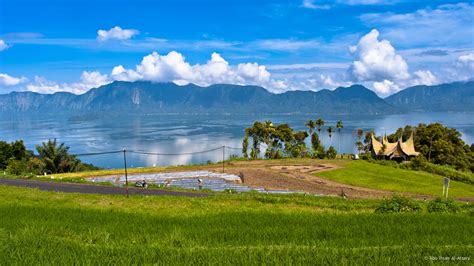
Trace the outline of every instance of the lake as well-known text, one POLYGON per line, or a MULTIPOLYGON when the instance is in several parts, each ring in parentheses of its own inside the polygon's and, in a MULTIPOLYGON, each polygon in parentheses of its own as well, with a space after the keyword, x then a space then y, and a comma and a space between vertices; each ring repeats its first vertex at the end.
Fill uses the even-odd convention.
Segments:
MULTIPOLYGON (((166 165, 180 165, 194 163, 205 163, 209 160, 215 162, 223 159, 222 149, 196 154, 188 153, 210 150, 223 146, 232 147, 226 149, 226 158, 231 154, 239 155, 244 129, 257 120, 270 120, 276 123, 288 123, 296 130, 306 130, 304 123, 309 119, 316 119, 316 116, 306 115, 221 115, 172 115, 126 116, 110 115, 106 117, 96 115, 84 116, 51 116, 9 115, 1 114, 0 119, 0 139, 5 141, 24 140, 27 148, 33 150, 36 145, 50 138, 56 138, 69 146, 72 153, 92 153, 125 149, 164 154, 182 154, 180 155, 148 155, 127 153, 128 167, 138 167, 166 165)), ((325 116, 326 125, 321 134, 322 143, 328 148, 330 141, 325 129, 329 125, 334 126, 337 120, 342 120, 344 124, 341 134, 334 133, 331 142, 334 147, 344 153, 352 153, 356 152, 355 143, 357 138, 355 134, 356 129, 373 130, 378 134, 392 133, 399 127, 421 123, 440 122, 461 132, 465 141, 470 144, 474 142, 474 113, 412 113, 408 114, 381 116, 325 116)), ((106 168, 114 168, 123 167, 123 154, 107 154, 94 156, 81 157, 82 161, 106 168)))

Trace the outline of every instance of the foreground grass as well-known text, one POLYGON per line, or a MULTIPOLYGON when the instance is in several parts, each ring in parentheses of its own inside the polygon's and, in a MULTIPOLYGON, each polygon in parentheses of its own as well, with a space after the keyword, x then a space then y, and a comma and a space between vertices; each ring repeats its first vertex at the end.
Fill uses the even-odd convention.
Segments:
MULTIPOLYGON (((371 163, 360 160, 346 163, 343 168, 319 173, 315 175, 338 182, 362 187, 400 192, 406 192, 436 196, 442 196, 443 177, 438 175, 419 171, 408 170, 396 168, 371 163)), ((456 181, 450 181, 449 195, 456 198, 467 197, 474 197, 474 186, 472 185, 456 181)))
POLYGON ((427 263, 426 256, 453 256, 470 257, 472 264, 474 223, 469 213, 453 214, 399 214, 385 215, 372 213, 380 201, 374 200, 346 200, 338 198, 322 198, 299 195, 271 195, 255 194, 225 195, 202 198, 164 197, 132 197, 127 199, 122 196, 88 195, 46 192, 30 189, 0 186, 0 258, 3 264, 228 264, 403 264, 414 264, 427 263))

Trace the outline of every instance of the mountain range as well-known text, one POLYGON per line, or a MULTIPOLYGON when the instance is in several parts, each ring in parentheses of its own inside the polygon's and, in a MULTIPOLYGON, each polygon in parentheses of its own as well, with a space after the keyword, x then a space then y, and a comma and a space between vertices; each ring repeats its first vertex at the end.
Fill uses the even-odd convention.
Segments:
POLYGON ((142 81, 132 82, 116 81, 107 85, 92 89, 82 95, 77 95, 65 92, 60 92, 52 94, 42 94, 31 92, 13 92, 8 94, 0 95, 0 113, 91 113, 95 112, 106 113, 134 113, 139 114, 166 113, 298 113, 337 114, 384 114, 401 113, 409 111, 474 111, 474 81, 449 83, 435 86, 417 86, 408 88, 384 99, 379 97, 372 91, 361 85, 355 85, 348 87, 340 87, 334 90, 308 91, 291 91, 279 94, 274 94, 259 86, 246 86, 223 84, 219 84, 203 87, 192 84, 181 86, 171 83, 155 83, 142 81))

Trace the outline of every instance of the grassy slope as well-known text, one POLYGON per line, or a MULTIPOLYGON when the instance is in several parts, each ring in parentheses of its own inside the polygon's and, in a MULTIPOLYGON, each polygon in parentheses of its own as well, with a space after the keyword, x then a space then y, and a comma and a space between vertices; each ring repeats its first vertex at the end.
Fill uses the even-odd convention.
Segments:
POLYGON ((426 263, 425 256, 472 256, 474 251, 473 244, 474 225, 469 214, 415 214, 391 215, 373 214, 373 209, 380 203, 375 200, 345 200, 338 198, 321 198, 299 195, 270 195, 256 194, 226 195, 204 198, 162 197, 132 197, 127 199, 122 196, 70 194, 43 192, 31 189, 0 186, 0 258, 3 264, 138 264, 149 263, 200 264, 270 264, 281 263, 309 264, 322 263, 337 264, 349 262, 359 264, 403 264, 426 263))
MULTIPOLYGON (((436 175, 424 172, 400 169, 371 163, 363 161, 353 161, 344 165, 344 168, 318 173, 315 175, 339 182, 356 186, 400 192, 407 192, 437 196, 441 196, 442 192, 443 177, 436 175)), ((452 197, 474 197, 474 186, 456 181, 450 181, 449 195, 452 197)))

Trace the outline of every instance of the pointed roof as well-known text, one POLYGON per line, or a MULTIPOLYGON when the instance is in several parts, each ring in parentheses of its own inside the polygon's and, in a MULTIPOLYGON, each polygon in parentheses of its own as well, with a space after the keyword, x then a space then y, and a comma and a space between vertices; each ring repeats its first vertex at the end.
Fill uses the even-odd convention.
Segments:
POLYGON ((412 156, 416 156, 420 153, 415 151, 414 144, 413 131, 409 138, 403 143, 401 136, 398 141, 393 143, 389 142, 387 136, 384 136, 382 142, 378 141, 372 133, 371 138, 372 148, 373 152, 377 155, 381 155, 391 157, 389 158, 400 157, 412 156))

